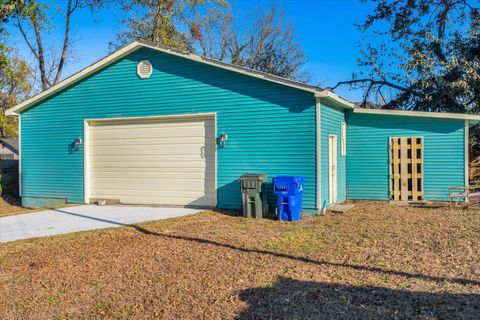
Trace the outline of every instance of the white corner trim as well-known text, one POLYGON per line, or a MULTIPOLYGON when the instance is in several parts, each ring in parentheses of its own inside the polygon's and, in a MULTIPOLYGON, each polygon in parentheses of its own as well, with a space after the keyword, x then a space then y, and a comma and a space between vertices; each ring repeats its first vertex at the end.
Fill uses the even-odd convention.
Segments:
POLYGON ((374 109, 354 108, 353 111, 354 113, 373 114, 383 115, 398 116, 409 116, 418 117, 435 118, 450 119, 467 120, 480 121, 480 115, 465 114, 457 113, 452 113, 430 112, 412 111, 396 110, 378 109, 374 109))
POLYGON ((19 146, 18 150, 19 154, 18 173, 19 185, 19 196, 22 197, 22 136, 21 131, 22 133, 21 126, 21 115, 19 115, 18 122, 18 130, 19 146))
POLYGON ((464 148, 465 170, 465 186, 468 187, 469 185, 469 125, 468 120, 465 120, 464 133, 464 148))
POLYGON ((321 185, 322 187, 321 180, 321 141, 321 98, 316 96, 316 131, 315 129, 316 135, 316 178, 317 176, 316 183, 316 206, 317 210, 321 211, 321 185))
POLYGON ((340 144, 341 156, 344 156, 344 158, 347 154, 347 128, 346 121, 342 121, 341 123, 341 127, 340 144))
POLYGON ((215 152, 214 159, 214 169, 215 171, 214 176, 215 182, 214 180, 215 196, 214 194, 215 200, 215 205, 217 209, 218 207, 218 144, 216 143, 218 135, 218 117, 216 112, 214 112, 208 115, 211 117, 213 117, 214 121, 214 127, 215 137, 214 135, 215 142, 214 140, 215 145, 214 152, 215 152))
POLYGON ((90 202, 90 157, 89 144, 90 137, 89 132, 90 134, 90 129, 88 121, 84 120, 84 135, 83 139, 84 159, 84 203, 89 204, 90 202))

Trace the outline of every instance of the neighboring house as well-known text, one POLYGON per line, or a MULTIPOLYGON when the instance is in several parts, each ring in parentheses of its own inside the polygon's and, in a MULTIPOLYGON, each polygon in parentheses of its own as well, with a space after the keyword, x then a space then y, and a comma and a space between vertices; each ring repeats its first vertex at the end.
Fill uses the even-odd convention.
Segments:
MULTIPOLYGON (((405 200, 420 199, 448 201, 448 187, 468 184, 468 127, 480 121, 480 117, 474 115, 394 111, 358 108, 329 91, 266 74, 156 46, 147 42, 135 41, 55 86, 9 110, 7 114, 20 116, 21 148, 21 192, 23 204, 29 206, 66 203, 88 203, 98 199, 113 199, 129 204, 190 205, 236 209, 241 207, 239 176, 253 172, 266 173, 271 178, 277 175, 300 175, 306 177, 303 203, 304 213, 315 213, 346 199, 405 200), (217 142, 222 135, 228 137, 224 145, 217 142)), ((270 192, 271 205, 275 199, 270 192)))
POLYGON ((18 139, 16 138, 0 138, 0 160, 18 160, 19 158, 18 139))

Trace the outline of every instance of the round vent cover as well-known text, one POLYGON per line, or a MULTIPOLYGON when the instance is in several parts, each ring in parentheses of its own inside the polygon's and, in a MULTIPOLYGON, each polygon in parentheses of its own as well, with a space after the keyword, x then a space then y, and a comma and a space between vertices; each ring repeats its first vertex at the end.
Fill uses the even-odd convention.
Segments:
POLYGON ((153 67, 151 63, 147 60, 142 60, 144 61, 140 61, 137 66, 137 75, 142 79, 144 79, 149 78, 153 71, 153 67))

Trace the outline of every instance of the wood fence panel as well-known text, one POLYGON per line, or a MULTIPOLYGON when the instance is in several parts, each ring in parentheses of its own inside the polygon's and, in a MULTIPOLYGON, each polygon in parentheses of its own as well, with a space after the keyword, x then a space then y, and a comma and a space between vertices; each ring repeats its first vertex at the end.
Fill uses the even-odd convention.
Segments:
POLYGON ((390 139, 390 196, 392 200, 399 201, 418 201, 423 199, 423 139, 420 137, 394 137, 390 139))

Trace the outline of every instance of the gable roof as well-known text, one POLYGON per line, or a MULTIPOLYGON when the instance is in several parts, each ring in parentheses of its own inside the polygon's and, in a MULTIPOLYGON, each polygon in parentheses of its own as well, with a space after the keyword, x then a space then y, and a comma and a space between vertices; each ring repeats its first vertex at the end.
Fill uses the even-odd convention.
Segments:
POLYGON ((204 57, 198 55, 161 46, 145 40, 136 40, 105 57, 75 74, 63 80, 50 88, 38 94, 7 110, 5 115, 17 115, 42 101, 60 90, 68 87, 128 55, 142 48, 147 48, 168 54, 177 56, 216 67, 272 82, 312 93, 317 98, 321 98, 328 101, 335 106, 352 110, 355 113, 361 113, 380 114, 394 116, 407 116, 437 118, 454 119, 469 121, 471 125, 480 123, 480 115, 454 113, 434 112, 403 111, 399 110, 371 109, 365 109, 357 107, 352 103, 340 97, 332 91, 262 72, 204 57))
POLYGON ((190 53, 164 47, 145 40, 136 40, 78 72, 60 82, 46 90, 34 96, 11 108, 6 111, 6 115, 17 115, 62 89, 72 85, 97 71, 142 48, 148 48, 165 53, 182 57, 191 60, 250 76, 312 93, 317 97, 325 98, 333 101, 347 108, 354 108, 353 104, 345 100, 329 90, 295 81, 259 71, 253 70, 243 67, 200 56, 190 53))

